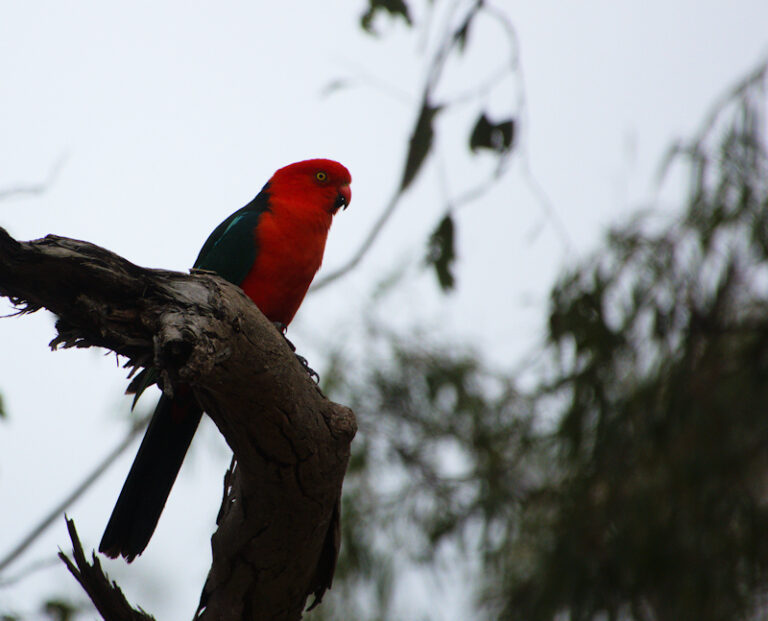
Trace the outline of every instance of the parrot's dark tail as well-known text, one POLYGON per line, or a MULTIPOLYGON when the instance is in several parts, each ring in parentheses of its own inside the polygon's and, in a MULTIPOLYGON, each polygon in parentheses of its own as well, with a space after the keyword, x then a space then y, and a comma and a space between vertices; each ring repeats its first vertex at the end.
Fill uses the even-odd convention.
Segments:
POLYGON ((172 399, 163 395, 159 401, 108 523, 99 546, 99 551, 112 558, 122 555, 129 563, 144 551, 154 531, 193 437, 201 419, 202 411, 196 403, 190 391, 182 387, 172 399))

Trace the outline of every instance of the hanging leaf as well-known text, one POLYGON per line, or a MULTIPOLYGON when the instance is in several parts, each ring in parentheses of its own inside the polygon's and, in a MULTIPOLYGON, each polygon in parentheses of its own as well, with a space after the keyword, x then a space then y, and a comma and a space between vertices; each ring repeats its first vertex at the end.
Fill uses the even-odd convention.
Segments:
POLYGON ((321 90, 319 94, 323 97, 326 97, 337 93, 337 92, 349 87, 351 83, 347 80, 341 79, 335 79, 326 84, 321 90))
POLYGON ((73 620, 81 609, 80 607, 62 599, 54 598, 44 602, 43 607, 43 611, 46 617, 54 621, 69 621, 73 620))
POLYGON ((416 177, 431 148, 434 134, 433 123, 435 116, 440 110, 441 106, 433 106, 425 99, 409 142, 409 148, 400 188, 404 192, 416 177))
POLYGON ((0 419, 6 418, 7 416, 4 406, 2 395, 0 395, 0 419))
POLYGON ((498 153, 502 153, 510 149, 514 140, 515 128, 515 121, 512 117, 497 123, 490 121, 486 114, 482 113, 478 119, 474 127, 470 138, 469 145, 471 151, 475 152, 479 149, 488 149, 498 153))
POLYGON ((444 217, 431 235, 429 240, 426 263, 434 268, 441 289, 445 292, 451 291, 455 286, 455 277, 453 270, 456 257, 455 246, 455 225, 452 217, 449 212, 444 217))
POLYGON ((372 23, 377 13, 385 11, 394 17, 401 16, 410 27, 413 24, 408 7, 403 0, 369 0, 369 6, 365 13, 361 16, 361 25, 364 30, 370 34, 375 34, 372 23))

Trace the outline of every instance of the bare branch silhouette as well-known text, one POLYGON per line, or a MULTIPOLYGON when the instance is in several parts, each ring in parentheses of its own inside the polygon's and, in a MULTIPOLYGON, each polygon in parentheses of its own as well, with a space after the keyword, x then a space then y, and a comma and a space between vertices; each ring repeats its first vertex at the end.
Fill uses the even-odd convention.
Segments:
POLYGON ((83 480, 61 501, 50 510, 10 552, 0 560, 0 574, 5 570, 39 537, 79 498, 94 484, 115 460, 129 447, 133 441, 146 427, 149 420, 148 416, 135 421, 125 436, 115 448, 89 472, 83 480))
POLYGON ((72 554, 74 561, 62 552, 59 552, 59 557, 65 564, 67 568, 84 589, 105 621, 155 621, 153 617, 141 610, 137 610, 131 607, 116 582, 110 580, 103 571, 96 555, 92 553, 92 563, 87 561, 73 521, 67 518, 67 527, 73 546, 72 554))
POLYGON ((50 170, 46 179, 40 183, 22 184, 0 189, 0 200, 5 200, 21 196, 30 196, 39 195, 47 191, 54 183, 67 159, 66 155, 61 155, 50 170))

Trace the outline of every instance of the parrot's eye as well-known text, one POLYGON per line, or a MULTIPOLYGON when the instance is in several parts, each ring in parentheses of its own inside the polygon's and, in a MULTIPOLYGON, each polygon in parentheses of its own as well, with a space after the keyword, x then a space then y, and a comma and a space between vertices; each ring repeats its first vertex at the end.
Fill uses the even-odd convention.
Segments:
POLYGON ((326 181, 328 177, 327 173, 326 173, 322 171, 318 171, 315 175, 316 180, 322 182, 326 181))

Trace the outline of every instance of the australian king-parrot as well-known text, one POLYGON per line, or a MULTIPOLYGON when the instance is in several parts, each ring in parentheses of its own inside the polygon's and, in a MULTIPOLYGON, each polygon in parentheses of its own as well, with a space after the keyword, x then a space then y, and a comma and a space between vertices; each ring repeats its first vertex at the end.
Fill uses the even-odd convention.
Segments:
MULTIPOLYGON (((284 330, 294 317, 322 261, 327 235, 334 215, 351 201, 350 174, 343 165, 329 159, 312 159, 295 163, 277 170, 255 198, 216 227, 203 246, 194 265, 197 269, 211 271, 241 287, 267 318, 284 330)), ((178 386, 173 397, 161 396, 103 535, 99 550, 114 559, 121 555, 129 562, 144 551, 152 535, 202 415, 189 387, 178 386)))

